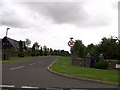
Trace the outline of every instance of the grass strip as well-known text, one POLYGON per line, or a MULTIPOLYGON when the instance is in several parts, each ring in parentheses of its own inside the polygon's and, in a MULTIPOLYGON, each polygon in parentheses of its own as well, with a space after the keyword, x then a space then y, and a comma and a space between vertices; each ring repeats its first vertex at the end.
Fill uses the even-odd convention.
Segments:
POLYGON ((12 57, 8 60, 1 60, 0 62, 13 62, 26 60, 31 60, 36 57, 26 56, 28 57, 12 57))
POLYGON ((71 59, 68 57, 62 57, 58 59, 50 68, 52 70, 59 73, 66 74, 76 77, 86 78, 89 79, 100 80, 114 83, 118 83, 118 80, 120 84, 120 81, 118 79, 118 71, 120 74, 120 71, 116 70, 106 70, 91 68, 87 68, 83 67, 75 66, 71 64, 71 59))

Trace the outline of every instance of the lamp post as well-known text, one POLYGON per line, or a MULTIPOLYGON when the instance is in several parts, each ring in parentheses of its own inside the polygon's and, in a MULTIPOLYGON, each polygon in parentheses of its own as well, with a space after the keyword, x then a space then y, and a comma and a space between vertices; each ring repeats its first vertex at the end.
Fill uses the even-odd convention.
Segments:
POLYGON ((4 46, 4 60, 8 59, 9 58, 9 54, 8 56, 9 52, 7 51, 8 43, 7 38, 8 30, 11 28, 7 28, 6 31, 6 38, 4 46))
POLYGON ((6 36, 7 38, 8 30, 11 28, 7 28, 6 31, 6 36))

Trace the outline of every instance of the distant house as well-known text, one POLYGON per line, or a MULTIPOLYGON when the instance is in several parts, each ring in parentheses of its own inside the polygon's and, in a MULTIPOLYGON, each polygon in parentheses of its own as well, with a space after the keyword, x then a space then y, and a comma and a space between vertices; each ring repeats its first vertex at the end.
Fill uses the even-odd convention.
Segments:
POLYGON ((17 50, 19 49, 19 41, 6 37, 5 36, 2 40, 2 48, 6 48, 7 45, 7 48, 10 48, 8 49, 13 48, 17 50))
POLYGON ((4 60, 5 59, 9 59, 9 57, 17 56, 18 55, 19 45, 19 41, 6 37, 5 36, 2 40, 2 59, 4 60))
MULTIPOLYGON (((10 58, 11 57, 17 57, 18 56, 19 46, 19 41, 12 39, 8 37, 4 37, 1 41, 2 41, 0 47, 2 49, 0 49, 2 52, 2 60, 5 60, 10 58)), ((22 41, 23 43, 24 55, 26 56, 30 56, 31 54, 30 55, 31 51, 31 50, 25 46, 25 41, 22 41)))

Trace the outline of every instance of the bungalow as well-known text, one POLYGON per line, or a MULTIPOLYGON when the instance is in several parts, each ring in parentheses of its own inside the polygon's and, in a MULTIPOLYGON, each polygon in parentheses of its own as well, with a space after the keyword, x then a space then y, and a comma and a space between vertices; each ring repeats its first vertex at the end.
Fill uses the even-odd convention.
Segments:
MULTIPOLYGON (((2 58, 2 60, 6 60, 6 59, 9 59, 10 57, 17 57, 19 52, 18 51, 19 50, 19 41, 12 39, 8 37, 4 37, 3 39, 1 39, 1 41, 0 41, 0 50, 1 52, 0 53, 2 53, 2 56, 0 56, 0 60, 2 58), (1 42, 1 41, 3 41, 1 42)), ((25 41, 23 41, 24 54, 25 56, 30 56, 31 55, 31 50, 28 47, 25 46, 25 41)), ((1 54, 0 55, 1 55, 1 54)))
POLYGON ((9 59, 9 57, 17 56, 18 54, 19 45, 19 41, 17 41, 13 39, 6 37, 5 36, 2 40, 2 59, 5 60, 5 59, 9 59))

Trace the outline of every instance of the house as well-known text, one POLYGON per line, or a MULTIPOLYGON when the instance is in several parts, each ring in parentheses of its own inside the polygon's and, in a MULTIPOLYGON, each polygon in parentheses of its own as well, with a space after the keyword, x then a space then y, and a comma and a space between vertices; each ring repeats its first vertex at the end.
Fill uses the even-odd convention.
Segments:
MULTIPOLYGON (((10 58, 11 57, 17 57, 19 52, 19 41, 12 39, 8 37, 4 37, 1 41, 2 41, 0 47, 2 49, 0 49, 2 53, 2 60, 5 60, 10 58)), ((25 45, 25 41, 22 41, 23 43, 24 55, 26 56, 30 56, 31 54, 31 50, 27 47, 25 45)))
POLYGON ((18 56, 19 45, 19 41, 6 37, 5 36, 2 40, 2 58, 3 60, 8 59, 11 57, 16 56, 18 56))

